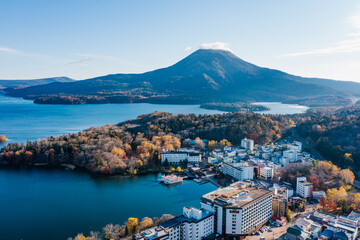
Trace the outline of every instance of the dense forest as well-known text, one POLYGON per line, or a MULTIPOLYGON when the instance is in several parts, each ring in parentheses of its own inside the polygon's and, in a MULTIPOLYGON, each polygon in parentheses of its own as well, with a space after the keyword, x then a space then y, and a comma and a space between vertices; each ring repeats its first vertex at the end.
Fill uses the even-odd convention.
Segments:
POLYGON ((201 108, 213 110, 218 110, 228 112, 238 112, 257 111, 267 111, 271 110, 270 108, 262 105, 257 105, 250 103, 243 102, 225 103, 221 102, 219 103, 212 102, 214 103, 205 103, 200 105, 200 109, 201 108))
POLYGON ((351 107, 349 108, 344 108, 335 112, 332 114, 327 114, 315 113, 307 114, 297 119, 297 126, 296 128, 299 134, 308 142, 309 146, 314 148, 326 159, 330 160, 337 165, 343 168, 350 168, 353 170, 360 170, 360 108, 356 107, 351 107))
POLYGON ((0 163, 4 165, 35 165, 48 164, 52 166, 63 164, 71 164, 98 174, 135 174, 145 172, 150 168, 155 169, 159 167, 161 150, 165 149, 170 150, 177 149, 189 142, 188 140, 197 138, 220 141, 226 137, 232 143, 239 144, 242 138, 246 137, 254 139, 258 143, 268 143, 281 137, 291 127, 292 121, 287 117, 279 115, 267 116, 251 113, 244 114, 238 113, 211 115, 199 115, 191 114, 177 115, 161 112, 157 112, 147 115, 141 115, 137 119, 124 122, 117 125, 108 125, 98 128, 93 127, 78 133, 48 138, 26 144, 10 143, 0 151, 0 163))
POLYGON ((159 169, 160 153, 163 149, 172 150, 188 145, 189 139, 200 138, 219 142, 225 139, 237 146, 244 137, 253 139, 257 144, 266 144, 279 139, 290 133, 289 129, 293 127, 306 142, 305 150, 316 149, 323 158, 332 162, 342 168, 349 168, 355 172, 360 171, 360 107, 355 107, 341 109, 332 113, 309 113, 293 115, 262 115, 249 112, 245 113, 233 113, 209 115, 181 114, 177 115, 161 112, 157 112, 140 116, 136 119, 123 122, 116 125, 108 125, 98 128, 93 127, 78 133, 48 138, 25 144, 10 143, 0 150, 0 165, 37 165, 41 164, 58 165, 71 163, 78 167, 86 169, 94 173, 105 174, 133 174, 145 172, 151 169, 159 169))

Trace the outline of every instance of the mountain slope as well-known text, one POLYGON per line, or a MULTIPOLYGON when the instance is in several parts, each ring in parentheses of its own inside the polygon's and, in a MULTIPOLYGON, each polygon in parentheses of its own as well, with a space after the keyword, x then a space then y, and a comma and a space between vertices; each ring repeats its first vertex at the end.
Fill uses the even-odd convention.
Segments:
MULTIPOLYGON (((53 83, 21 89, 7 88, 8 95, 25 97, 35 99, 41 99, 41 103, 54 103, 65 98, 84 98, 102 102, 151 102, 174 103, 199 103, 213 101, 296 101, 297 99, 324 96, 333 96, 350 98, 352 94, 347 91, 341 91, 321 83, 318 79, 304 78, 292 75, 276 70, 256 66, 239 58, 229 51, 200 49, 172 66, 141 74, 115 74, 103 76, 86 80, 67 83, 53 83)), ((79 103, 89 103, 85 99, 79 103)))
POLYGON ((336 89, 340 91, 348 92, 355 95, 360 95, 360 84, 356 82, 348 81, 342 81, 326 79, 314 78, 302 78, 301 81, 305 83, 315 84, 320 85, 326 86, 331 88, 336 89))
POLYGON ((0 80, 0 88, 19 87, 27 87, 31 86, 40 85, 46 84, 54 82, 72 82, 75 80, 65 77, 56 77, 52 78, 37 79, 23 80, 0 80))

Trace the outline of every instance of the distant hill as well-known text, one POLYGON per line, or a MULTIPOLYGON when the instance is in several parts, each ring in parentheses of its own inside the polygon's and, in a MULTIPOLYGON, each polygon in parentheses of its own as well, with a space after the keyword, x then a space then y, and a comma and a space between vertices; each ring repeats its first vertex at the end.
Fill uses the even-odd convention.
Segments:
POLYGON ((26 80, 0 80, 0 90, 1 88, 18 87, 26 87, 40 85, 56 82, 72 82, 75 80, 65 77, 55 77, 53 78, 34 79, 26 80))
POLYGON ((9 95, 34 99, 38 103, 63 103, 70 104, 93 103, 120 102, 180 103, 232 102, 265 101, 297 102, 305 97, 309 103, 313 97, 317 101, 325 95, 327 103, 333 99, 335 105, 341 98, 341 104, 346 105, 351 103, 350 99, 355 95, 360 95, 360 84, 353 82, 343 82, 324 79, 310 78, 304 78, 276 70, 260 67, 245 61, 239 58, 229 51, 201 49, 196 51, 172 66, 140 74, 113 74, 80 81, 64 83, 56 82, 44 85, 30 87, 21 89, 9 88, 5 90, 9 95))
POLYGON ((343 81, 326 79, 314 78, 302 78, 301 81, 305 83, 315 84, 320 85, 326 86, 331 88, 336 89, 340 91, 348 92, 357 96, 359 96, 360 94, 360 84, 356 82, 348 81, 343 81))

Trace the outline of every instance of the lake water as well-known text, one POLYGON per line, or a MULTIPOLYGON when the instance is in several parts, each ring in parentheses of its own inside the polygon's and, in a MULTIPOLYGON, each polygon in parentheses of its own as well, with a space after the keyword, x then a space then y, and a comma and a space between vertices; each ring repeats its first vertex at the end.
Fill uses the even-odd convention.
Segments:
MULTIPOLYGON (((125 120, 133 119, 142 114, 150 113, 156 111, 163 111, 178 114, 192 113, 201 114, 209 114, 222 113, 224 112, 213 110, 200 109, 199 105, 176 105, 154 104, 139 103, 133 104, 107 104, 85 105, 46 105, 34 104, 32 101, 9 97, 0 94, 0 135, 3 134, 13 142, 21 142, 25 143, 28 140, 32 141, 39 138, 77 132, 93 126, 99 126, 118 123, 125 120)), ((268 103, 257 103, 270 107, 272 111, 260 112, 268 114, 289 114, 300 113, 306 111, 307 107, 294 104, 268 103)))
POLYGON ((14 142, 25 142, 28 140, 32 141, 39 138, 77 132, 93 126, 102 126, 108 124, 113 124, 121 122, 125 120, 133 119, 142 114, 150 113, 156 111, 163 111, 178 114, 192 113, 201 114, 208 114, 223 113, 220 111, 203 109, 196 105, 176 105, 154 104, 139 103, 133 104, 106 104, 84 105, 51 105, 35 104, 29 100, 24 100, 20 98, 14 98, 0 95, 0 135, 4 134, 8 138, 14 142))
MULTIPOLYGON (((157 183, 158 176, 154 175, 133 177, 129 178, 123 177, 107 179, 94 179, 89 174, 62 170, 20 169, 0 169, 0 239, 51 239, 55 240, 65 239, 80 232, 87 233, 92 230, 99 231, 108 223, 121 224, 129 217, 160 216, 165 213, 176 215, 180 214, 183 206, 190 206, 199 207, 199 198, 204 194, 215 189, 212 184, 199 185, 192 181, 185 181, 180 185, 166 187, 157 183)), ((20 142, 80 131, 90 127, 116 123, 129 119, 135 118, 139 115, 156 111, 164 111, 176 114, 183 113, 210 114, 223 113, 219 111, 202 109, 197 105, 167 105, 145 104, 113 104, 91 105, 37 105, 28 100, 0 95, 0 135, 5 134, 11 141, 20 142)), ((294 105, 286 105, 279 103, 265 103, 273 109, 265 113, 283 114, 303 112, 305 108, 294 105)))
POLYGON ((131 177, 120 177, 108 179, 94 179, 88 174, 62 170, 35 169, 31 170, 22 169, 18 170, 10 169, 0 169, 0 239, 9 239, 38 240, 42 239, 63 240, 75 236, 78 232, 88 233, 92 231, 101 231, 103 226, 109 223, 123 224, 129 217, 155 217, 167 213, 175 215, 181 215, 183 206, 200 207, 200 196, 217 188, 209 183, 200 185, 190 180, 185 180, 182 184, 169 187, 160 184, 156 181, 160 175, 154 175, 131 177))
POLYGON ((305 111, 309 109, 307 106, 303 106, 296 104, 285 104, 278 102, 258 102, 253 104, 260 105, 262 105, 271 108, 271 110, 269 111, 260 111, 257 113, 266 114, 295 114, 307 112, 305 111))

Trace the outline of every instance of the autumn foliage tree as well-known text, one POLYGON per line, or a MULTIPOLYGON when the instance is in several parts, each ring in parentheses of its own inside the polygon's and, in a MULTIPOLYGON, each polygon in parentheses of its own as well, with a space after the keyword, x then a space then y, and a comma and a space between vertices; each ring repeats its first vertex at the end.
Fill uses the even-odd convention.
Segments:
POLYGON ((9 139, 4 136, 6 135, 0 135, 0 143, 3 142, 9 141, 7 140, 9 139))
POLYGON ((195 145, 194 143, 195 147, 197 147, 199 149, 204 149, 205 143, 198 137, 196 137, 195 140, 195 145))
POLYGON ((214 140, 210 140, 209 142, 208 140, 207 146, 207 150, 211 151, 215 150, 218 145, 218 142, 214 140))
POLYGON ((220 142, 220 146, 223 148, 226 146, 232 146, 231 142, 230 142, 226 139, 222 139, 220 142))
POLYGON ((355 177, 353 173, 350 169, 344 169, 342 170, 341 170, 339 174, 340 174, 341 179, 343 180, 345 184, 350 184, 350 185, 354 183, 355 177))
POLYGON ((157 112, 149 114, 142 115, 135 119, 112 125, 106 125, 102 127, 92 127, 81 132, 46 138, 25 144, 9 143, 0 150, 0 163, 11 166, 24 164, 29 165, 42 163, 54 166, 64 164, 71 164, 95 174, 111 175, 118 174, 132 174, 136 171, 146 173, 148 168, 155 169, 161 165, 161 150, 175 150, 181 148, 181 140, 188 147, 190 143, 189 139, 195 139, 195 145, 200 149, 204 149, 205 144, 201 139, 209 140, 210 149, 216 147, 218 141, 224 146, 231 144, 239 144, 244 137, 256 136, 256 142, 261 144, 267 142, 274 137, 274 133, 282 135, 289 126, 288 117, 278 115, 267 116, 251 113, 238 113, 211 115, 181 114, 175 115, 162 112, 157 112), (144 164, 139 164, 139 159, 144 164))
POLYGON ((152 219, 148 217, 144 217, 141 221, 139 225, 139 230, 143 230, 151 227, 155 225, 154 224, 153 219, 152 219))
POLYGON ((126 223, 126 232, 129 233, 135 233, 138 229, 139 224, 138 219, 139 218, 135 218, 132 217, 128 218, 128 219, 126 223))

